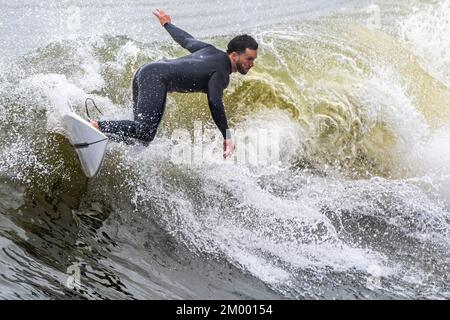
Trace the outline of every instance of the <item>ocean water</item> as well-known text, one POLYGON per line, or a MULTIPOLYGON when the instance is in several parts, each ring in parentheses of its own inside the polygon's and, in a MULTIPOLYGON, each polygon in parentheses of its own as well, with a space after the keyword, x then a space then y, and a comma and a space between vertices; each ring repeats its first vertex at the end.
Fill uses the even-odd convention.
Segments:
POLYGON ((251 1, 158 1, 132 1, 120 4, 112 1, 0 1, 0 236, 0 299, 449 299, 450 229, 450 46, 450 1, 251 1), (233 75, 224 97, 227 115, 237 141, 237 155, 223 162, 220 141, 203 94, 170 94, 157 137, 148 148, 110 142, 103 167, 97 178, 86 179, 62 128, 61 117, 71 110, 83 115, 85 98, 95 98, 106 119, 131 119, 131 78, 141 64, 187 54, 163 30, 151 12, 157 5, 171 14, 175 24, 201 39, 223 49, 232 36, 243 32, 253 35, 261 45, 255 67, 245 76, 233 75))

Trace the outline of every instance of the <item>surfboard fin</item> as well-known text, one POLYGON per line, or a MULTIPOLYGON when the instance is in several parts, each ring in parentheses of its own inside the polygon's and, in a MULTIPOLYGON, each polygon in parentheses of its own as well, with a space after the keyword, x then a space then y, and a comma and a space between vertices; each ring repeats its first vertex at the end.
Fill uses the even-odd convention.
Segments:
POLYGON ((72 145, 75 148, 81 149, 83 148, 87 148, 91 145, 96 144, 105 141, 109 140, 107 139, 109 138, 105 138, 100 140, 88 143, 88 142, 77 143, 72 145))

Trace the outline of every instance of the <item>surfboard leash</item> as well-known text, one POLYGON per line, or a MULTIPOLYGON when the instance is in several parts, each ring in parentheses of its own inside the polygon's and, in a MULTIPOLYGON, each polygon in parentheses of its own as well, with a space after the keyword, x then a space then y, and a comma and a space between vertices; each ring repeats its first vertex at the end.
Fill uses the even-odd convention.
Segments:
POLYGON ((88 119, 88 120, 92 120, 91 119, 88 108, 88 101, 92 101, 93 106, 94 106, 101 115, 103 115, 103 114, 97 106, 95 102, 92 98, 87 98, 85 101, 85 108, 88 119))

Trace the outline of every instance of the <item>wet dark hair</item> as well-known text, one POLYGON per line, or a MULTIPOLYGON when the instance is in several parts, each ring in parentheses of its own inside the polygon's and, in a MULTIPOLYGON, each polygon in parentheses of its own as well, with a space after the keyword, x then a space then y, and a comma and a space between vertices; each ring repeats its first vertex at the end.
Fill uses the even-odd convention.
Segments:
POLYGON ((258 44, 255 39, 250 36, 246 34, 245 34, 234 37, 228 44, 227 49, 227 54, 231 54, 232 52, 243 53, 245 52, 246 48, 254 50, 258 50, 258 44))

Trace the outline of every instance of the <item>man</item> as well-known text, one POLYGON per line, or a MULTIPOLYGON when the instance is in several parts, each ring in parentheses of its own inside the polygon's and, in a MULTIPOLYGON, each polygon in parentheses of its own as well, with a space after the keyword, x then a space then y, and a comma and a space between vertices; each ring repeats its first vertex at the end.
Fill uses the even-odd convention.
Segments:
POLYGON ((160 23, 169 33, 175 41, 192 54, 177 59, 160 61, 144 65, 136 73, 133 80, 133 101, 134 121, 91 121, 92 125, 104 133, 113 134, 123 140, 134 138, 147 145, 153 140, 164 112, 167 92, 202 92, 207 93, 208 101, 212 116, 215 123, 224 137, 224 150, 223 155, 225 159, 235 151, 235 145, 232 141, 222 100, 224 89, 229 85, 229 75, 235 71, 245 75, 252 68, 257 55, 258 44, 253 38, 247 35, 240 35, 231 40, 226 53, 209 44, 196 40, 189 34, 173 25, 170 16, 160 9, 152 13, 158 18, 160 23))

